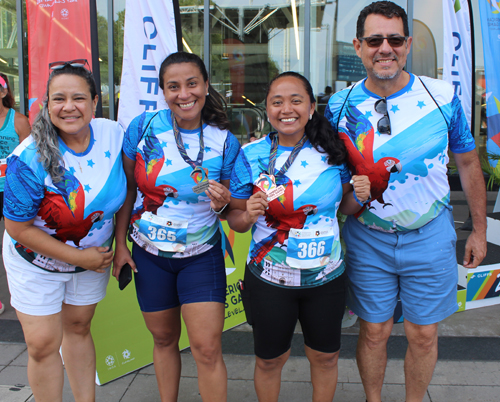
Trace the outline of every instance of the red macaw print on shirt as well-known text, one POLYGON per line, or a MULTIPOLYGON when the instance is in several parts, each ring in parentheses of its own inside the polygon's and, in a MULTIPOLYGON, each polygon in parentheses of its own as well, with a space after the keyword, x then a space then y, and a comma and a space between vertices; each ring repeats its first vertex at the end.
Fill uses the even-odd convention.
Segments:
POLYGON ((38 214, 45 223, 45 226, 56 231, 54 237, 63 242, 71 241, 78 247, 82 239, 87 236, 94 223, 103 219, 103 211, 95 211, 91 213, 84 219, 85 201, 85 196, 84 189, 78 179, 66 170, 60 182, 54 184, 56 191, 46 191, 45 196, 41 202, 38 214))
POLYGON ((173 187, 169 185, 156 185, 156 181, 165 161, 165 157, 159 140, 154 136, 147 136, 145 139, 145 144, 142 151, 137 153, 135 172, 134 173, 137 185, 144 196, 142 208, 133 212, 132 217, 132 223, 139 219, 144 212, 148 211, 156 214, 159 207, 161 207, 168 196, 177 198, 178 194, 177 190, 173 187))
MULTIPOLYGON (((370 189, 372 201, 376 200, 385 207, 392 204, 386 203, 383 198, 383 194, 387 188, 391 173, 401 172, 402 166, 398 158, 392 157, 384 157, 375 162, 373 157, 374 129, 369 120, 354 106, 347 105, 346 120, 347 118, 346 128, 339 127, 339 136, 345 143, 348 153, 348 165, 354 175, 365 175, 369 177, 371 189, 370 189)), ((366 209, 366 205, 354 216, 358 217, 366 209)), ((370 209, 371 202, 367 204, 370 209)))
MULTIPOLYGON (((265 256, 269 253, 274 246, 278 243, 282 245, 288 238, 290 229, 302 229, 308 216, 316 213, 318 208, 314 205, 305 205, 294 211, 293 198, 293 186, 291 180, 286 177, 286 184, 281 183, 285 188, 284 194, 269 203, 269 209, 266 211, 265 218, 267 226, 277 230, 272 235, 260 241, 256 246, 251 253, 251 262, 260 263, 265 256)), ((258 187, 254 186, 253 192, 261 191, 258 187)))

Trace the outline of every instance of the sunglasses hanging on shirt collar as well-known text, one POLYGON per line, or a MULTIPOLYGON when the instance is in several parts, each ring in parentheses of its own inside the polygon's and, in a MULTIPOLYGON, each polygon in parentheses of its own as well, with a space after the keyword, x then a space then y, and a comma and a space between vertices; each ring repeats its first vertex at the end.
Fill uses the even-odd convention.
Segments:
POLYGON ((374 106, 375 111, 380 114, 383 114, 383 116, 377 123, 377 129, 380 134, 386 134, 391 135, 391 128, 390 121, 387 108, 387 100, 385 96, 376 102, 374 106))

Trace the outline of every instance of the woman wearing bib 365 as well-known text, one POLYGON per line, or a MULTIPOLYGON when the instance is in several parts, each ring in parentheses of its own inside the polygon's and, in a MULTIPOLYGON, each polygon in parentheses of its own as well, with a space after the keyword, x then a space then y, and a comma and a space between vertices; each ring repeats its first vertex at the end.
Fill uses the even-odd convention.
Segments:
POLYGON ((240 146, 236 139, 227 129, 229 124, 223 108, 223 99, 209 84, 205 66, 198 56, 179 51, 167 57, 161 64, 159 82, 170 110, 162 110, 157 113, 143 113, 132 121, 125 136, 124 163, 128 181, 127 199, 117 221, 116 239, 117 245, 114 274, 117 278, 123 264, 128 263, 134 268, 138 299, 147 326, 154 338, 154 365, 162 402, 177 400, 181 364, 178 345, 181 329, 181 312, 186 325, 192 352, 197 364, 199 388, 203 401, 225 401, 227 392, 227 375, 221 352, 221 335, 223 327, 226 284, 225 268, 221 245, 218 215, 224 214, 230 195, 228 188, 231 171, 240 146), (125 242, 128 223, 134 243, 131 257, 125 242))
POLYGON ((255 387, 260 402, 278 401, 282 368, 289 356, 292 337, 297 320, 301 323, 304 336, 306 354, 310 362, 314 401, 333 401, 337 380, 337 363, 340 346, 340 328, 345 306, 345 276, 336 215, 338 207, 344 213, 351 214, 357 212, 369 196, 369 182, 366 176, 353 176, 354 194, 349 171, 344 162, 346 154, 344 145, 331 129, 326 119, 315 111, 315 99, 309 82, 302 75, 287 71, 271 81, 266 98, 266 110, 270 122, 277 132, 243 147, 235 163, 230 188, 232 197, 227 219, 229 224, 235 231, 244 232, 252 228, 252 238, 242 290, 243 301, 248 321, 253 327, 256 360, 255 373, 255 387))

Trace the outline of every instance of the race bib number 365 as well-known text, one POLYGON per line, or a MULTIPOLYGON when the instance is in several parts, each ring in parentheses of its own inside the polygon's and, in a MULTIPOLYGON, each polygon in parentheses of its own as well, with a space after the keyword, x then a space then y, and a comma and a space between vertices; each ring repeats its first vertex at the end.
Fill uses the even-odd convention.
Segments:
POLYGON ((291 229, 289 233, 286 262, 291 267, 301 269, 307 269, 320 267, 328 264, 332 250, 334 238, 335 239, 333 227, 318 229, 291 229))
POLYGON ((166 252, 183 252, 186 247, 187 232, 188 220, 175 220, 154 215, 149 212, 145 212, 141 217, 139 228, 139 231, 143 240, 155 246, 159 249, 166 252))

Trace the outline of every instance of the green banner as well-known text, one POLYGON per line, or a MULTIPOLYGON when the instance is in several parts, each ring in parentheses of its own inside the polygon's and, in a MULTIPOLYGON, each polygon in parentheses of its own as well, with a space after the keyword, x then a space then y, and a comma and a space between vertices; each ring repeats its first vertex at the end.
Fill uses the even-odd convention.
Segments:
MULTIPOLYGON (((151 334, 146 327, 136 298, 135 287, 133 282, 122 291, 118 290, 118 282, 111 276, 105 299, 98 304, 91 329, 96 351, 96 383, 101 385, 152 363, 153 342, 151 334)), ((226 250, 225 262, 227 281, 225 320, 224 331, 232 328, 246 321, 240 294, 236 284, 239 279, 243 279, 245 264, 251 239, 251 233, 239 234, 229 229, 227 223, 223 222, 224 230, 232 247, 235 261, 234 264, 226 250)), ((180 349, 189 347, 186 329, 183 322, 182 332, 179 344, 180 349)))

